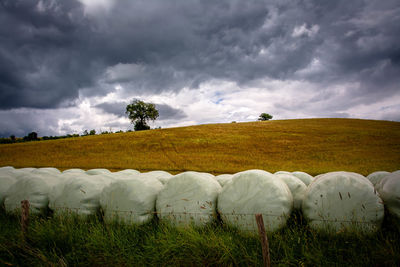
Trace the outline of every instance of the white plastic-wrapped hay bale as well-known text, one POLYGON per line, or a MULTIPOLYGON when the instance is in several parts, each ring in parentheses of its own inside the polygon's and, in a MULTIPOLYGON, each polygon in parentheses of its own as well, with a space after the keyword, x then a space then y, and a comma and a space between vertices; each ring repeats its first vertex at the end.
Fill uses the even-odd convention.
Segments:
POLYGON ((22 169, 16 169, 10 170, 7 172, 3 173, 3 175, 6 175, 10 177, 16 178, 18 181, 19 177, 20 177, 31 174, 33 172, 28 168, 24 168, 22 169))
POLYGON ((272 232, 284 226, 293 208, 293 198, 288 186, 274 175, 268 172, 260 170, 250 170, 235 174, 231 182, 225 185, 218 197, 218 210, 223 221, 228 224, 238 227, 239 229, 257 232, 257 225, 255 219, 255 214, 259 213, 263 215, 264 224, 267 232, 272 232))
POLYGON ((295 172, 290 173, 299 179, 307 186, 312 182, 314 178, 312 177, 314 176, 312 176, 307 173, 299 171, 295 171, 295 172))
POLYGON ((15 183, 16 183, 17 179, 7 173, 0 173, 0 206, 2 206, 4 202, 5 196, 6 198, 6 193, 11 186, 15 183))
POLYGON ((113 181, 109 176, 99 175, 85 175, 87 174, 67 179, 63 185, 60 192, 49 205, 51 209, 53 209, 55 214, 71 213, 84 216, 89 215, 93 215, 97 213, 100 207, 99 199, 103 188, 113 181))
POLYGON ((124 170, 112 173, 114 178, 119 179, 131 179, 131 178, 140 176, 140 172, 136 170, 131 169, 127 169, 125 170, 124 170))
POLYGON ((46 181, 46 182, 50 187, 51 188, 60 181, 59 177, 62 173, 56 169, 54 171, 53 168, 40 168, 42 169, 37 169, 31 172, 29 172, 22 176, 36 176, 40 177, 46 181))
POLYGON ((351 176, 358 179, 364 179, 369 180, 366 177, 360 174, 354 172, 340 171, 333 171, 335 172, 330 172, 322 174, 315 176, 312 182, 312 183, 320 179, 320 178, 324 178, 337 175, 342 175, 351 176))
POLYGON ((30 167, 26 167, 24 168, 20 168, 16 170, 23 171, 29 173, 35 170, 36 170, 36 168, 30 167))
POLYGON ((136 170, 132 169, 124 169, 126 170, 122 170, 115 173, 116 174, 120 174, 130 176, 128 175, 133 175, 140 174, 140 172, 136 170))
POLYGON ((163 186, 161 182, 156 179, 144 179, 138 176, 125 180, 117 180, 106 186, 103 190, 100 196, 100 204, 104 214, 104 218, 105 222, 109 223, 113 221, 118 221, 127 224, 142 224, 148 222, 153 218, 155 210, 155 203, 157 195, 163 186))
POLYGON ((84 170, 77 168, 73 168, 71 169, 67 169, 62 172, 64 174, 84 174, 85 172, 84 170))
MULTIPOLYGON (((0 168, 0 176, 3 177, 8 177, 17 179, 21 176, 28 174, 30 172, 24 171, 19 170, 21 169, 15 169, 11 167, 12 168, 6 167, 8 168, 0 168)), ((0 190, 2 190, 1 187, 0 190)), ((5 190, 4 187, 3 190, 5 190)))
POLYGON ((192 223, 198 226, 204 225, 212 221, 216 214, 216 204, 217 196, 221 189, 221 187, 215 179, 200 174, 195 172, 185 172, 172 177, 165 185, 158 195, 156 202, 156 208, 159 218, 170 221, 173 225, 186 225, 192 223))
POLYGON ((33 213, 39 213, 47 209, 47 207, 49 200, 49 196, 52 192, 52 188, 61 181, 60 179, 60 175, 55 172, 44 170, 33 172, 29 170, 22 170, 16 169, 12 174, 12 178, 16 180, 14 189, 10 187, 5 193, 7 197, 9 197, 8 201, 9 211, 11 211, 13 205, 18 209, 20 208, 20 201, 25 200, 32 201, 35 203, 31 203, 31 209, 33 213))
POLYGON ((279 173, 275 175, 284 181, 290 190, 293 197, 293 205, 294 209, 301 209, 302 202, 305 195, 305 194, 307 187, 300 179, 293 175, 291 174, 279 173))
POLYGON ((39 168, 20 176, 36 176, 40 177, 45 180, 47 184, 51 187, 60 181, 58 177, 62 174, 61 173, 58 169, 52 168, 39 168))
POLYGON ((314 181, 315 181, 327 173, 321 173, 323 174, 316 175, 313 180, 314 181))
POLYGON ((303 213, 312 228, 329 232, 336 232, 346 229, 350 229, 355 231, 368 233, 373 232, 379 228, 384 216, 384 208, 382 201, 369 180, 360 175, 354 175, 354 173, 342 172, 328 173, 315 180, 308 186, 305 197, 302 204, 303 213))
POLYGON ((46 210, 48 205, 48 196, 51 186, 46 179, 38 175, 29 174, 29 175, 22 176, 13 184, 12 184, 5 194, 4 205, 7 212, 13 212, 17 211, 21 209, 21 200, 28 200, 30 204, 30 212, 34 214, 40 213, 46 210))
POLYGON ((18 176, 22 174, 29 174, 33 172, 33 171, 37 169, 34 168, 18 168, 20 169, 16 169, 12 172, 16 175, 14 176, 18 176))
POLYGON ((10 166, 8 166, 0 168, 0 176, 5 177, 9 177, 18 178, 16 177, 23 175, 21 174, 26 174, 26 172, 19 171, 19 170, 14 168, 10 166))
POLYGON ((157 171, 152 171, 144 173, 140 173, 140 176, 143 178, 154 178, 158 180, 163 184, 165 184, 174 176, 169 173, 165 171, 160 171, 161 170, 157 171))
POLYGON ((117 173, 112 173, 111 176, 113 178, 116 180, 128 180, 133 178, 138 177, 140 176, 140 172, 139 174, 131 174, 121 173, 115 172, 117 173))
POLYGON ((374 172, 368 175, 366 178, 370 180, 370 181, 374 186, 378 183, 379 183, 380 180, 387 175, 391 173, 390 172, 384 171, 378 171, 374 172))
POLYGON ((16 169, 14 167, 10 166, 3 166, 5 167, 0 167, 0 175, 5 174, 7 174, 12 172, 16 169))
POLYGON ((232 180, 233 176, 234 175, 228 174, 224 174, 216 176, 216 180, 218 181, 221 186, 222 187, 226 185, 226 184, 232 180))
POLYGON ((182 172, 187 174, 191 173, 196 175, 200 175, 207 178, 211 178, 216 180, 215 176, 209 173, 204 172, 190 171, 185 171, 187 172, 182 172))
POLYGON ((274 173, 274 175, 283 174, 293 174, 291 172, 285 171, 278 171, 274 173))
POLYGON ((31 173, 33 174, 37 174, 41 175, 44 174, 57 175, 61 173, 57 168, 47 167, 43 167, 45 168, 40 168, 32 170, 31 173))
POLYGON ((64 172, 58 176, 58 182, 52 186, 48 196, 49 196, 49 208, 53 210, 54 210, 55 200, 62 194, 64 186, 70 181, 73 179, 80 177, 89 176, 84 172, 82 173, 73 171, 71 172, 64 172))
POLYGON ((14 176, 18 178, 18 176, 19 176, 32 173, 34 171, 38 169, 34 168, 26 167, 28 168, 21 168, 15 169, 13 173, 14 173, 14 176))
POLYGON ((12 166, 2 166, 4 167, 0 167, 0 172, 4 171, 5 170, 11 170, 16 169, 12 166))
POLYGON ((9 177, 13 177, 14 176, 13 174, 15 171, 16 170, 12 167, 6 166, 8 167, 4 167, 0 168, 0 176, 5 177, 5 176, 9 177))
POLYGON ((207 177, 211 178, 216 179, 214 175, 210 173, 204 172, 194 172, 197 173, 206 177, 207 177))
POLYGON ((109 175, 112 173, 107 169, 98 168, 96 169, 91 169, 86 171, 86 174, 91 175, 109 175))
POLYGON ((395 172, 390 174, 389 174, 384 177, 377 183, 376 188, 389 212, 394 215, 400 218, 400 172, 395 172))

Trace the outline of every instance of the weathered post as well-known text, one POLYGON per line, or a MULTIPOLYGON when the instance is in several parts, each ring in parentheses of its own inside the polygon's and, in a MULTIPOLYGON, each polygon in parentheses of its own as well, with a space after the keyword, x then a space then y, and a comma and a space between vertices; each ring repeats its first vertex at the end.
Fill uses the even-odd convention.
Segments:
POLYGON ((29 219, 29 207, 30 205, 28 200, 25 200, 21 201, 22 214, 21 219, 21 225, 22 235, 25 240, 26 235, 28 231, 29 219))
POLYGON ((268 267, 270 267, 270 260, 269 245, 265 229, 263 219, 262 214, 255 214, 257 225, 262 247, 263 261, 263 266, 268 267))

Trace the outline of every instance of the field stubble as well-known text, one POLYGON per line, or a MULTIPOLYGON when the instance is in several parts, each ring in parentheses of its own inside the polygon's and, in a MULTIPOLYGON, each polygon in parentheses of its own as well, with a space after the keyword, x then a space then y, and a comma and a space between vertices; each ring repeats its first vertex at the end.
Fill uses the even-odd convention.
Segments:
POLYGON ((163 170, 175 173, 189 170, 207 172, 215 174, 233 173, 249 169, 262 169, 272 172, 280 170, 293 171, 304 171, 314 175, 326 172, 339 170, 354 171, 365 175, 378 170, 393 171, 400 168, 400 122, 347 119, 303 119, 260 122, 220 124, 214 124, 136 132, 80 137, 67 139, 2 145, 0 147, 0 166, 10 165, 16 167, 56 167, 62 170, 70 168, 104 168, 115 170, 132 168, 140 171, 163 170))

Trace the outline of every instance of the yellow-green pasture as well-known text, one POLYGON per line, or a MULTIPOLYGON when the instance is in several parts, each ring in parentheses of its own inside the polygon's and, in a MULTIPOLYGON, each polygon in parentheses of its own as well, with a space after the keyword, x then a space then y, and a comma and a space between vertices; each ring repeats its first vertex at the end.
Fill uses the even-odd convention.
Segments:
POLYGON ((61 169, 76 168, 88 169, 95 168, 106 168, 112 170, 126 169, 130 168, 142 171, 163 170, 175 173, 190 170, 214 173, 214 174, 233 173, 248 169, 262 169, 273 172, 280 170, 293 171, 304 171, 314 175, 321 173, 338 170, 354 171, 365 175, 378 170, 394 171, 400 168, 400 122, 351 119, 298 119, 296 120, 280 120, 260 122, 214 124, 126 133, 120 133, 72 138, 67 139, 0 145, 0 166, 29 167, 42 167, 49 166, 61 169))

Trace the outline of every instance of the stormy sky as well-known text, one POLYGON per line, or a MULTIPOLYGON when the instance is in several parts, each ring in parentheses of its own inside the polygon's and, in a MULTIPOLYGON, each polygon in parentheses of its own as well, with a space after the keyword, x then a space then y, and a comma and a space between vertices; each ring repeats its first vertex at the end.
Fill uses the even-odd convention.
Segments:
POLYGON ((400 2, 396 0, 336 0, 278 0, 274 1, 248 0, 138 0, 0 0, 0 136, 23 136, 34 130, 41 136, 80 133, 84 130, 109 131, 125 130, 132 127, 124 112, 127 104, 134 99, 155 103, 161 115, 151 126, 171 127, 196 124, 238 121, 255 121, 261 112, 269 113, 276 119, 327 117, 343 117, 390 120, 400 121, 400 2))

